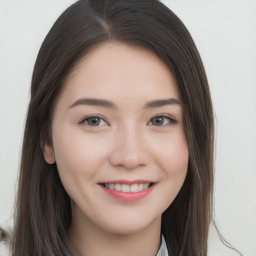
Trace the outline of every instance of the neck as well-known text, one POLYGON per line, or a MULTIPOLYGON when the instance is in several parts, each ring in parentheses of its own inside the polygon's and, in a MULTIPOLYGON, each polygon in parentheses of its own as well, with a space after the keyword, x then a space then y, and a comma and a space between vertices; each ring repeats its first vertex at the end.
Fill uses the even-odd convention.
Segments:
POLYGON ((118 234, 109 232, 94 224, 86 221, 83 225, 79 221, 79 224, 74 221, 73 220, 69 231, 69 237, 72 243, 81 256, 102 256, 100 255, 109 256, 129 256, 133 255, 148 256, 155 256, 159 250, 161 239, 161 218, 158 218, 148 227, 142 230, 133 233, 127 234, 118 234))

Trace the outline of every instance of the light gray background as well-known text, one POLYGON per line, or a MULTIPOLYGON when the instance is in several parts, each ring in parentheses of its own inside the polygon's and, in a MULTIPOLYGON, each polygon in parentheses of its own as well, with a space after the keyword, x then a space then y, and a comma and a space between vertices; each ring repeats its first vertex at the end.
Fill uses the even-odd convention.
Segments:
MULTIPOLYGON (((201 54, 207 72, 213 99, 216 118, 216 135, 215 210, 215 219, 222 234, 237 248, 246 256, 256 256, 256 128, 256 0, 167 0, 162 1, 179 16, 191 33, 201 54)), ((56 19, 64 9, 74 2, 70 0, 40 0, 6 1, 0 0, 0 223, 12 223, 12 212, 15 193, 23 130, 29 94, 29 89, 32 72, 37 53, 46 34, 56 19)), ((210 235, 210 255, 237 255, 232 252, 224 250, 217 240, 216 235, 210 235)))

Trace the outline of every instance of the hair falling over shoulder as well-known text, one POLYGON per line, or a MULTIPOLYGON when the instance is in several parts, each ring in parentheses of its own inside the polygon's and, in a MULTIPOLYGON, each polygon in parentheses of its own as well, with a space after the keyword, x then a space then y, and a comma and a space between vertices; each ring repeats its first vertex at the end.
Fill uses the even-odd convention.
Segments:
POLYGON ((77 253, 68 239, 67 233, 71 220, 71 205, 70 200, 61 182, 55 164, 50 165, 45 162, 42 151, 43 143, 51 143, 51 114, 55 99, 59 94, 66 77, 79 60, 99 44, 110 41, 120 42, 145 48, 153 52, 164 61, 176 78, 183 103, 185 132, 189 150, 189 165, 186 179, 177 197, 162 216, 162 232, 165 238, 170 256, 207 256, 207 242, 209 225, 212 218, 214 122, 211 98, 205 71, 197 49, 188 31, 178 17, 158 0, 103 0, 80 0, 68 8, 57 20, 47 35, 38 54, 33 73, 31 88, 31 97, 28 109, 23 144, 17 197, 12 256, 57 256, 75 256, 77 253))

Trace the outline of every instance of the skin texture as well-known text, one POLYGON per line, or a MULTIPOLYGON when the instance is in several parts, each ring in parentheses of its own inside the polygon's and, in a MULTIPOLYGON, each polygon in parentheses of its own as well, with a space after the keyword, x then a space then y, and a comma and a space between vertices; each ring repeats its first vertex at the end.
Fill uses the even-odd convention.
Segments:
POLYGON ((52 137, 53 145, 46 144, 43 149, 46 162, 50 164, 56 163, 61 180, 72 201, 72 221, 69 233, 70 239, 81 255, 103 255, 108 256, 125 255, 156 255, 160 244, 161 216, 177 195, 186 177, 188 162, 188 151, 187 144, 183 129, 182 114, 182 104, 175 103, 156 107, 144 107, 149 101, 172 98, 180 100, 176 82, 168 68, 159 58, 149 51, 144 49, 119 43, 107 43, 98 47, 85 56, 74 69, 67 79, 63 89, 56 101, 52 117, 52 137), (140 200, 132 202, 127 202, 114 198, 106 193, 98 183, 116 180, 126 180, 131 181, 140 179, 155 182, 155 187, 147 196, 140 200), (115 108, 76 103, 83 98, 104 99, 114 104, 115 108), (97 116, 101 118, 95 127, 89 124, 87 116, 97 116), (168 116, 160 118, 160 123, 155 122, 155 116, 168 116), (176 122, 169 121, 168 117, 173 118, 176 122))

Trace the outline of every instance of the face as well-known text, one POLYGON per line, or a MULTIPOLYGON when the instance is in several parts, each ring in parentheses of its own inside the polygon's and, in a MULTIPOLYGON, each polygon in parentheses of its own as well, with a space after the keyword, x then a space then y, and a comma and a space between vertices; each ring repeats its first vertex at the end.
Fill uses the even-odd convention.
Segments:
POLYGON ((52 146, 45 144, 44 151, 45 160, 50 164, 56 162, 61 181, 72 201, 72 215, 78 223, 84 223, 117 234, 127 234, 148 228, 157 220, 161 220, 161 216, 177 195, 184 181, 187 172, 188 162, 188 149, 183 129, 182 112, 182 106, 175 79, 165 64, 156 56, 147 50, 119 43, 110 43, 99 46, 91 52, 77 65, 69 76, 56 102, 52 117, 52 146))

